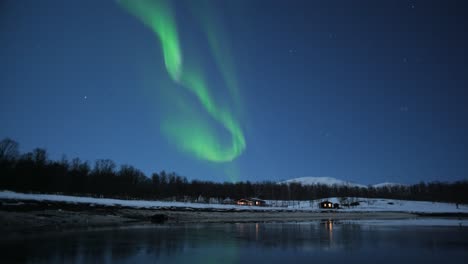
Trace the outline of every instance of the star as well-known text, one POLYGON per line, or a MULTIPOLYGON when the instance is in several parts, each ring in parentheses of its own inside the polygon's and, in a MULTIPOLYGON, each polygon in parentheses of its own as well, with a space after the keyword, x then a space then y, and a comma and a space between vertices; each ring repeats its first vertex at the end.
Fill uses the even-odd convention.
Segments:
POLYGON ((86 100, 87 98, 86 94, 83 98, 86 100))
POLYGON ((320 131, 320 135, 323 137, 330 137, 330 133, 326 131, 320 131))

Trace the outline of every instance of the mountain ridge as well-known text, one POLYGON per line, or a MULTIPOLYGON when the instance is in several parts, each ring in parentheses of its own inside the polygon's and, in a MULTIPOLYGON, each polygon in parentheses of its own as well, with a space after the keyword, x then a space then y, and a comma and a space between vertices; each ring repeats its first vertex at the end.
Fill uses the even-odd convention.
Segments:
POLYGON ((339 186, 358 187, 361 188, 367 188, 370 186, 376 188, 380 188, 398 186, 404 186, 404 184, 390 182, 386 182, 370 185, 366 185, 353 182, 349 181, 346 181, 331 177, 298 177, 300 178, 295 178, 279 182, 288 184, 293 183, 299 183, 303 185, 320 185, 318 184, 330 186, 336 185, 339 186))

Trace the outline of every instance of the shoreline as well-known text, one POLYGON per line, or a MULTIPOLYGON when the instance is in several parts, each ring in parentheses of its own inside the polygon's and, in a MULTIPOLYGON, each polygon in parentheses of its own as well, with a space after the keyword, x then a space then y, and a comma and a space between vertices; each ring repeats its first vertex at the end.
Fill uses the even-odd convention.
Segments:
POLYGON ((134 208, 118 206, 107 206, 87 204, 72 204, 64 202, 36 201, 24 201, 0 200, 0 232, 4 234, 2 240, 9 237, 51 232, 73 230, 87 230, 96 228, 117 227, 128 227, 136 225, 175 224, 220 223, 254 223, 277 222, 300 222, 330 220, 394 220, 428 218, 453 219, 468 219, 468 214, 414 213, 386 211, 366 212, 330 210, 313 211, 295 210, 250 210, 178 208, 160 208, 156 209, 142 208, 134 208))

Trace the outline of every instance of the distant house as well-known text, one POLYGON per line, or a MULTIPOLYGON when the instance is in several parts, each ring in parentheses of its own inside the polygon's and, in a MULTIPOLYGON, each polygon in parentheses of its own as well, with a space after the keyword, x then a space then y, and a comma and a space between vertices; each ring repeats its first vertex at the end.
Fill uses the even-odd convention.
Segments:
POLYGON ((333 207, 333 203, 329 201, 324 201, 319 203, 319 208, 324 209, 332 209, 333 207))
POLYGON ((266 201, 256 198, 250 198, 246 199, 241 199, 236 202, 237 205, 256 206, 266 206, 266 201))
POLYGON ((252 203, 249 199, 240 199, 235 203, 238 205, 253 205, 253 201, 252 203))
POLYGON ((340 206, 339 203, 334 203, 333 206, 334 209, 339 209, 340 206))

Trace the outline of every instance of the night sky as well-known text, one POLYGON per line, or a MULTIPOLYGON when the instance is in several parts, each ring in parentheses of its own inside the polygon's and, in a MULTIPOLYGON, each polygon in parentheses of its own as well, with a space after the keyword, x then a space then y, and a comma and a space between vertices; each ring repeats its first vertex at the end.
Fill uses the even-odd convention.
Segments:
POLYGON ((79 157, 92 163, 97 159, 108 158, 119 164, 131 164, 148 174, 160 170, 173 171, 188 178, 219 181, 238 180, 279 180, 307 176, 326 176, 367 184, 385 182, 416 183, 420 181, 452 181, 468 178, 468 53, 468 21, 466 1, 374 1, 333 1, 284 1, 263 0, 209 1, 200 8, 201 1, 172 1, 168 6, 172 12, 184 60, 182 68, 201 73, 216 105, 211 114, 189 87, 182 87, 185 79, 167 69, 160 39, 143 21, 116 1, 6 0, 0 2, 0 138, 10 137, 18 141, 23 152, 39 147, 46 148, 51 159, 79 157), (221 50, 220 65, 211 49, 204 26, 209 27, 221 50), (207 127, 213 132, 200 137, 199 154, 192 150, 192 137, 207 127), (214 147, 221 141, 223 151, 207 153, 207 141, 214 147), (235 80, 235 94, 226 85, 226 75, 235 80), (235 151, 225 152, 234 143, 235 151))

